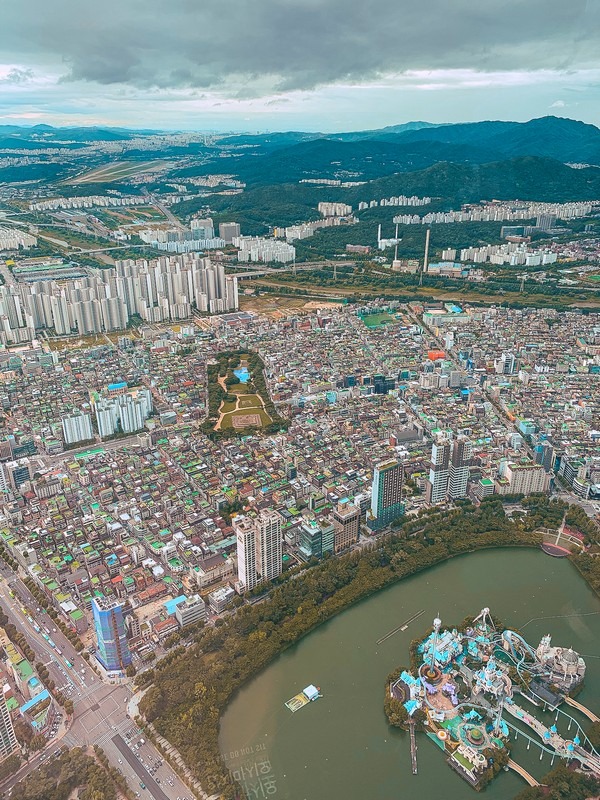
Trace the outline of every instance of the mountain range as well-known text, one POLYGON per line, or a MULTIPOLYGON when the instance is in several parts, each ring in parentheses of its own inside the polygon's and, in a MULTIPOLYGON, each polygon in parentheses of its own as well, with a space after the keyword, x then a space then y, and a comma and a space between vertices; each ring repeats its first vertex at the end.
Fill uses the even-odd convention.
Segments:
MULTIPOLYGON (((600 198, 600 128, 574 120, 548 116, 526 122, 489 121, 454 124, 435 124, 418 121, 375 130, 327 134, 297 131, 214 136, 208 142, 156 140, 156 150, 128 149, 117 157, 133 160, 168 159, 174 168, 168 179, 214 174, 233 174, 248 185, 244 194, 234 197, 214 197, 211 203, 217 211, 246 211, 262 228, 270 220, 301 220, 327 193, 327 199, 362 200, 404 194, 430 195, 452 204, 487 199, 534 199, 556 201, 600 198), (313 186, 299 181, 322 178, 361 183, 369 182, 369 186, 345 188, 313 186)), ((55 144, 69 142, 75 159, 88 150, 86 144, 96 141, 124 141, 161 132, 97 128, 53 128, 44 124, 28 128, 0 125, 0 149, 37 149, 42 143, 55 144)), ((206 201, 200 198, 181 207, 201 205, 206 201)))
POLYGON ((248 184, 259 185, 296 182, 302 179, 319 178, 350 180, 369 180, 394 173, 419 170, 440 162, 484 164, 522 156, 549 158, 564 163, 600 165, 600 129, 592 125, 568 119, 549 116, 523 123, 495 121, 446 125, 414 123, 371 131, 322 135, 297 132, 238 136, 224 138, 218 143, 221 150, 218 158, 184 169, 178 174, 182 177, 206 174, 216 171, 230 171, 248 184), (231 149, 232 161, 222 157, 231 149))

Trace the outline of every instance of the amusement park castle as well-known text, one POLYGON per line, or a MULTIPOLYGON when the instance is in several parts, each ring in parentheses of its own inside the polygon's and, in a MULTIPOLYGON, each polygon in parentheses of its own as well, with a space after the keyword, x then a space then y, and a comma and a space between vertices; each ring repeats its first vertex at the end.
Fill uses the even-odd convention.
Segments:
POLYGON ((412 645, 412 669, 396 672, 389 686, 389 700, 412 729, 417 721, 422 725, 428 736, 444 751, 448 764, 475 788, 482 788, 497 772, 500 764, 514 769, 534 786, 538 782, 509 757, 511 740, 525 737, 528 750, 532 745, 539 749, 541 760, 546 753, 553 764, 556 757, 576 762, 580 769, 600 775, 600 756, 594 749, 577 720, 559 707, 565 704, 576 707, 590 718, 596 720, 596 716, 569 696, 583 681, 586 668, 583 658, 572 649, 553 646, 549 635, 544 636, 535 650, 517 631, 505 629, 495 623, 487 607, 471 621, 466 621, 460 629, 443 630, 441 619, 435 618, 431 631, 425 639, 412 645))

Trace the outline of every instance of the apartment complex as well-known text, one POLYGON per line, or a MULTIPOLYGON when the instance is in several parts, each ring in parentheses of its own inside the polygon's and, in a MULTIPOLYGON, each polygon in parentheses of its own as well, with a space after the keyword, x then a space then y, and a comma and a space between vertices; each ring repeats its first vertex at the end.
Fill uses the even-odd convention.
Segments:
POLYGON ((63 280, 39 279, 0 286, 0 342, 10 344, 32 341, 39 330, 48 330, 60 336, 73 334, 86 335, 125 329, 134 315, 151 324, 189 318, 196 311, 214 314, 238 309, 237 277, 226 275, 222 264, 216 264, 194 252, 179 256, 166 256, 151 260, 127 260, 115 262, 115 268, 88 275, 63 280))

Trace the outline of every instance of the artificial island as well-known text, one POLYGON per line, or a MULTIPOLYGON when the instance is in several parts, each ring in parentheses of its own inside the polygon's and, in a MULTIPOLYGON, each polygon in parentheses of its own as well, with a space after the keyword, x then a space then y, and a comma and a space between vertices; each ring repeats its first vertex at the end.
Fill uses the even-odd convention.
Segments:
POLYGON ((411 669, 398 668, 389 678, 385 706, 389 724, 410 729, 413 773, 416 769, 415 729, 421 729, 445 754, 447 763, 475 789, 481 790, 504 768, 513 768, 532 785, 538 785, 536 779, 510 757, 511 741, 523 736, 529 749, 533 746, 539 748, 541 760, 547 753, 552 763, 559 757, 584 772, 600 775, 600 757, 576 719, 563 709, 565 704, 577 709, 594 721, 598 718, 574 699, 584 680, 586 666, 583 658, 571 648, 553 646, 550 634, 544 636, 535 650, 518 632, 503 627, 485 607, 476 618, 466 618, 458 628, 444 629, 438 617, 426 637, 411 642, 411 669))

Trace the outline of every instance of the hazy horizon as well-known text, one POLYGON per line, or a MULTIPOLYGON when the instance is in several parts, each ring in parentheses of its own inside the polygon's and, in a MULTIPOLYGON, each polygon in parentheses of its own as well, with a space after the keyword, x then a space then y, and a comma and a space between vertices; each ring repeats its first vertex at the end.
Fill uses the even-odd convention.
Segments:
MULTIPOLYGON (((449 125, 475 124, 479 122, 513 122, 522 124, 534 121, 540 117, 533 117, 525 120, 503 119, 487 119, 464 121, 432 123, 428 120, 408 120, 377 128, 350 128, 343 130, 322 130, 303 128, 266 128, 262 129, 240 128, 225 129, 221 130, 205 128, 156 128, 148 127, 138 128, 130 126, 79 122, 52 125, 48 123, 30 122, 8 123, 0 122, 0 129, 5 127, 26 129, 47 128, 58 130, 74 128, 107 129, 120 130, 135 133, 162 133, 166 134, 191 133, 202 135, 260 135, 294 133, 321 134, 326 135, 330 134, 359 133, 384 130, 412 124, 423 124, 438 127, 449 125)), ((585 122, 572 117, 564 117, 556 115, 544 115, 548 117, 592 125, 599 128, 600 126, 585 122)))

